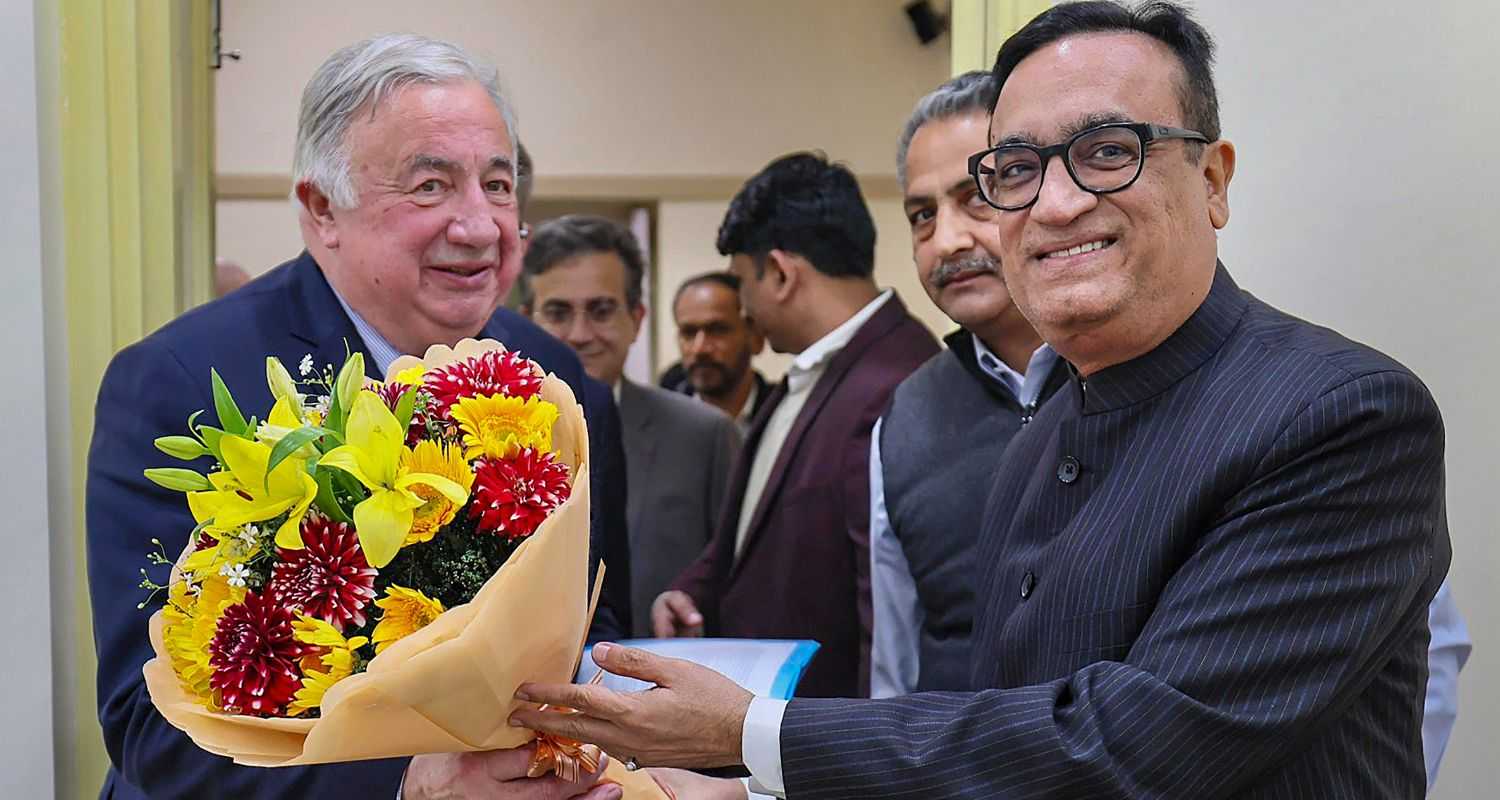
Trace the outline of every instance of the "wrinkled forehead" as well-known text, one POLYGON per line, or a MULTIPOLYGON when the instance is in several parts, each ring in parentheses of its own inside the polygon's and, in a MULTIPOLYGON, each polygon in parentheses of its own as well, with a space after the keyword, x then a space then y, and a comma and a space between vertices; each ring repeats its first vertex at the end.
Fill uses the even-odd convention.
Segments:
POLYGON ((378 162, 407 171, 424 169, 448 172, 461 171, 478 173, 503 172, 512 177, 515 173, 514 149, 508 126, 485 87, 475 82, 451 82, 443 83, 413 83, 390 92, 368 113, 358 115, 348 134, 351 160, 378 162))
POLYGON ((1068 36, 1043 46, 1019 63, 1004 83, 989 123, 989 139, 992 144, 1023 142, 1044 145, 1060 142, 1077 131, 1103 122, 1132 121, 1178 126, 1183 123, 1179 90, 1184 76, 1181 64, 1166 45, 1141 33, 1111 32, 1068 36))

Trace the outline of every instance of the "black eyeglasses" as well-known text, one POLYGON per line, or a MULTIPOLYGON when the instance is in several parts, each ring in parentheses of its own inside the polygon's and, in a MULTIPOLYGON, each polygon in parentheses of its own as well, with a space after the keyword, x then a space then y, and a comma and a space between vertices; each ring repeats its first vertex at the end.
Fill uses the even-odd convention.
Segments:
POLYGON ((1135 182, 1142 172, 1148 144, 1154 140, 1185 139, 1209 143, 1211 139, 1196 131, 1144 123, 1119 122, 1105 124, 1079 132, 1063 143, 1045 147, 1022 143, 1006 144, 971 155, 967 166, 981 196, 992 207, 1006 211, 1022 210, 1034 204, 1039 196, 1046 168, 1053 157, 1060 156, 1071 178, 1081 189, 1096 194, 1106 194, 1126 189, 1135 182))

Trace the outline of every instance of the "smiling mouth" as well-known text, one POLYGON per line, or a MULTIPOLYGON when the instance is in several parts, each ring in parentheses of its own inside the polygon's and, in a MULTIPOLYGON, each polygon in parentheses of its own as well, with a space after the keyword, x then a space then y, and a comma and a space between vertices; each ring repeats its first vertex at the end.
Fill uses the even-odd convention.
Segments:
POLYGON ((1045 253, 1041 258, 1046 259, 1058 259, 1081 255, 1105 249, 1114 245, 1116 241, 1115 239, 1099 239, 1070 247, 1045 253))

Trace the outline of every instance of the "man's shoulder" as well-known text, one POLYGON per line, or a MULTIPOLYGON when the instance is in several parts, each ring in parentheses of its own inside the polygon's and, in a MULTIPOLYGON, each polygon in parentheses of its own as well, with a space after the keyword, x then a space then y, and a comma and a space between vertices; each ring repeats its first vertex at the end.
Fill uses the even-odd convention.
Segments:
MULTIPOLYGON (((290 336, 287 303, 294 262, 288 262, 258 277, 239 289, 183 313, 117 354, 112 362, 125 363, 160 360, 178 363, 193 381, 209 382, 209 367, 216 366, 222 371, 241 360, 249 351, 256 353, 254 369, 262 371, 264 355, 278 355, 284 359, 295 358, 296 354, 284 351, 290 336)), ((330 313, 341 313, 335 307, 330 313)))
POLYGON ((637 398, 644 404, 651 406, 654 412, 660 415, 665 426, 688 431, 716 432, 733 426, 733 421, 719 409, 683 394, 653 386, 631 382, 630 386, 638 393, 637 398))
POLYGON ((1235 352, 1264 361, 1267 367, 1261 377, 1285 386, 1300 386, 1322 391, 1373 375, 1387 374, 1398 380, 1421 382, 1414 373, 1394 358, 1370 346, 1354 340, 1330 328, 1305 320, 1251 297, 1238 337, 1239 345, 1235 352))

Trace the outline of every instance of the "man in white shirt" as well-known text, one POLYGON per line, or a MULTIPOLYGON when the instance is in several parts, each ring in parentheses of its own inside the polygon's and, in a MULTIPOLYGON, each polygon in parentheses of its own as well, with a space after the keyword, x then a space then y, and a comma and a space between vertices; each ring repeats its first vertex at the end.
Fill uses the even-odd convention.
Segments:
POLYGON ((816 154, 795 154, 778 159, 747 183, 731 204, 717 243, 739 280, 742 305, 775 351, 796 354, 783 383, 775 390, 749 436, 730 483, 729 499, 715 539, 652 608, 657 636, 715 635, 748 638, 812 639, 822 645, 797 689, 804 696, 844 697, 866 695, 869 633, 868 462, 870 431, 896 384, 939 349, 931 334, 909 314, 890 290, 880 291, 873 281, 875 227, 852 173, 816 154))

